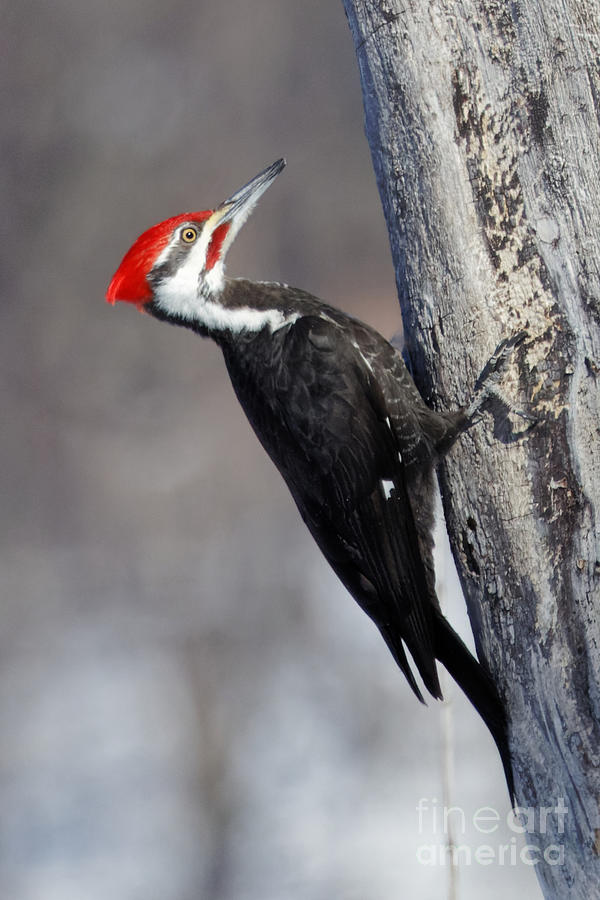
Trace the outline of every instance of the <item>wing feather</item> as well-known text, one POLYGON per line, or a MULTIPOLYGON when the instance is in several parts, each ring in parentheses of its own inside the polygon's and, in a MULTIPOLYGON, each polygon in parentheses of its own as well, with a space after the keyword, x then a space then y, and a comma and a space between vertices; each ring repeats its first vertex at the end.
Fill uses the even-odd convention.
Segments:
MULTIPOLYGON (((406 661, 405 643, 430 693, 441 696, 435 661, 431 617, 435 600, 431 591, 407 482, 406 456, 411 452, 418 423, 409 422, 395 396, 384 392, 387 376, 381 378, 375 368, 382 364, 368 355, 359 342, 340 341, 338 324, 318 317, 306 317, 295 324, 288 337, 287 352, 296 364, 281 414, 296 450, 286 461, 277 461, 305 520, 323 553, 355 598, 376 623, 418 697, 419 692, 406 661), (385 489, 384 484, 394 484, 391 491, 385 489)), ((395 392, 400 396, 405 386, 400 383, 395 392)))

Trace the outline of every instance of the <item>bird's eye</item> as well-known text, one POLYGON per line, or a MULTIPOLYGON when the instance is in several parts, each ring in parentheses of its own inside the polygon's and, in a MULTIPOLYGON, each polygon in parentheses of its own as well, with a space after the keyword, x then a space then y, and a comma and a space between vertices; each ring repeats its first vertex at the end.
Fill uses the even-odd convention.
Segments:
POLYGON ((187 226, 183 228, 180 235, 183 242, 190 244, 196 240, 198 236, 198 231, 195 227, 187 226))

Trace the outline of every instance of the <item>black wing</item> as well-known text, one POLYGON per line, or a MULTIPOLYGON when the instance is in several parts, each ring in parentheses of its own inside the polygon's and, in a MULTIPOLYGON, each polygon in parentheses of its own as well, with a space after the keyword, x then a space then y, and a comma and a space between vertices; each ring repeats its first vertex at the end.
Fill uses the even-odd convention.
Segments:
MULTIPOLYGON (((374 620, 416 694, 422 698, 407 661, 403 644, 407 645, 428 690, 436 697, 441 696, 434 654, 432 617, 436 602, 430 587, 407 482, 407 457, 414 455, 415 437, 420 426, 412 408, 415 392, 419 405, 424 406, 410 378, 409 395, 403 399, 403 385, 398 383, 386 398, 388 366, 382 366, 386 378, 378 378, 377 364, 366 345, 361 326, 340 328, 337 322, 316 316, 301 318, 289 331, 281 361, 289 376, 280 397, 279 417, 284 426, 284 434, 279 433, 277 448, 266 446, 284 476, 305 521, 326 558, 363 609, 374 620)), ((366 328, 366 336, 386 346, 399 359, 389 344, 366 328)))
POLYGON ((403 363, 392 347, 372 329, 328 307, 318 314, 303 317, 285 330, 251 339, 253 350, 237 358, 234 349, 223 348, 234 388, 259 439, 283 475, 305 521, 327 560, 362 608, 374 620, 416 695, 423 699, 405 654, 407 647, 429 692, 441 698, 435 659, 440 660, 463 689, 488 726, 499 748, 512 798, 514 791, 505 712, 493 682, 441 614, 435 593, 431 535, 434 497, 432 481, 437 454, 456 438, 466 418, 462 412, 439 414, 425 406, 403 363))

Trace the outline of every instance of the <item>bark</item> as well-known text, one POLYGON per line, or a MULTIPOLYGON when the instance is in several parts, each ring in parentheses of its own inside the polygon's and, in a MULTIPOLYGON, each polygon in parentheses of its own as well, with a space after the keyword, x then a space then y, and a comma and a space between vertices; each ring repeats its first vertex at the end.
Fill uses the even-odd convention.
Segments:
POLYGON ((539 847, 538 877, 546 897, 597 898, 600 890, 600 694, 599 690, 600 498, 599 388, 600 366, 600 255, 599 152, 600 147, 599 8, 592 0, 457 0, 344 0, 360 67, 368 139, 389 231, 407 345, 418 385, 428 400, 441 409, 465 403, 477 374, 500 339, 526 327, 530 337, 516 358, 506 392, 541 420, 531 432, 519 435, 485 422, 463 437, 440 470, 448 528, 480 655, 486 660, 508 705, 519 805, 533 808, 535 830, 526 841, 539 847), (562 796, 567 813, 555 811, 562 796))

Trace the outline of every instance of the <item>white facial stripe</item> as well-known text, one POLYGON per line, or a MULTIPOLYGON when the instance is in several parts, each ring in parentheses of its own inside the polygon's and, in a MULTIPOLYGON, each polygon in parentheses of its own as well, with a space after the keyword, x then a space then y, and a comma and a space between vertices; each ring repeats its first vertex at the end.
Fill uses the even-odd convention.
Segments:
MULTIPOLYGON (((199 289, 199 280, 205 266, 207 253, 213 230, 209 225, 210 218, 204 225, 195 244, 191 247, 183 263, 172 276, 157 285, 154 292, 155 300, 160 308, 169 314, 192 320, 198 318, 199 306, 202 302, 199 289)), ((156 260, 155 267, 160 266, 168 257, 180 240, 180 233, 185 224, 178 227, 167 245, 156 260)), ((220 267, 220 286, 222 287, 224 277, 222 264, 220 267)))
POLYGON ((235 333, 260 331, 267 326, 273 332, 297 320, 298 314, 287 315, 275 309, 257 310, 246 307, 227 308, 211 297, 220 295, 224 282, 224 267, 222 262, 218 262, 205 276, 201 291, 198 280, 198 270, 197 248, 194 247, 187 260, 174 277, 159 285, 155 290, 155 300, 158 306, 168 314, 175 315, 192 322, 196 322, 210 331, 228 331, 235 333))
POLYGON ((225 275, 224 276, 225 268, 223 260, 224 256, 222 253, 222 258, 214 264, 210 271, 205 273, 202 286, 202 292, 206 295, 217 295, 221 293, 224 287, 225 275))
MULTIPOLYGON (((215 215, 204 224, 197 241, 190 250, 185 260, 173 275, 157 285, 154 290, 155 303, 165 312, 199 324, 211 331, 229 331, 233 333, 258 332, 267 327, 273 332, 297 320, 298 314, 287 315, 275 309, 258 310, 247 307, 227 308, 215 299, 222 293, 225 281, 223 258, 238 229, 252 209, 250 206, 243 216, 233 224, 222 247, 221 258, 208 272, 204 272, 209 243, 221 217, 215 215)), ((155 267, 164 262, 180 239, 180 233, 185 224, 178 227, 168 244, 157 258, 155 267)))
POLYGON ((195 311, 193 318, 211 331, 228 331, 235 333, 248 332, 257 333, 267 326, 273 333, 286 325, 291 324, 298 318, 297 313, 286 317, 282 312, 275 310, 255 310, 248 307, 243 307, 228 309, 213 301, 200 298, 200 305, 195 311))

